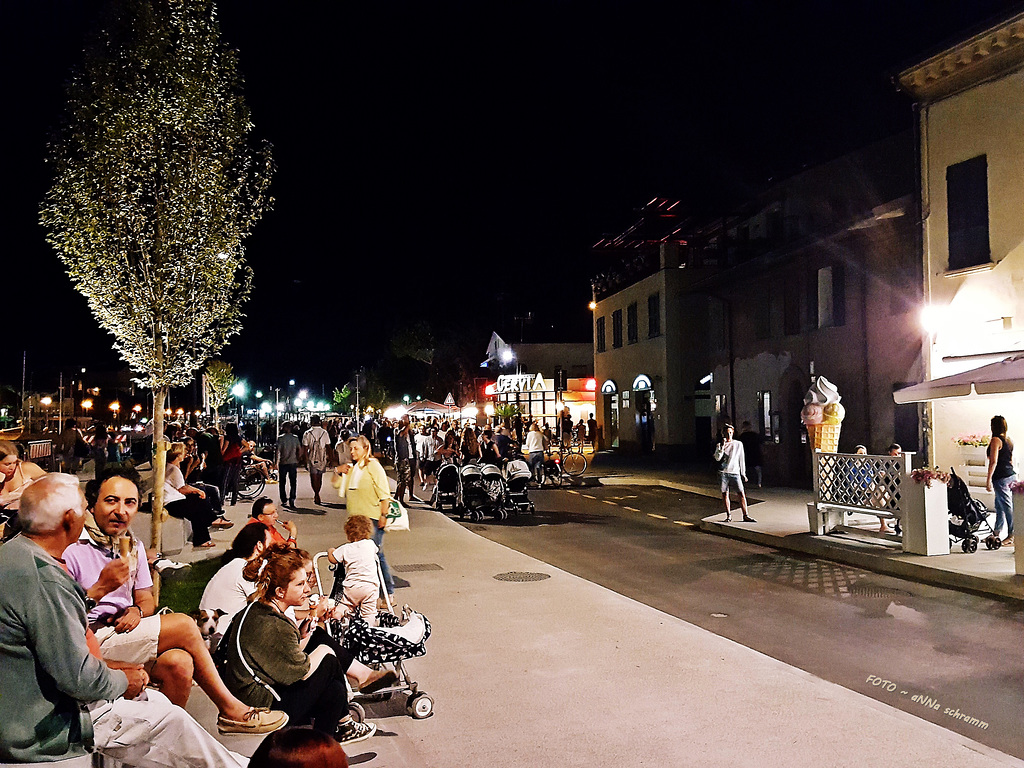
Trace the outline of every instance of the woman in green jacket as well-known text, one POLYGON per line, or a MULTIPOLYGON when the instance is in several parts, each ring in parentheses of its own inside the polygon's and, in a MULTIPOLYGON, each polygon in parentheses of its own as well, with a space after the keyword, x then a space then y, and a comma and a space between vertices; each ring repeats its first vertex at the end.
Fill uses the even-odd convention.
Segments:
POLYGON ((221 643, 226 647, 226 665, 222 672, 226 685, 238 698, 252 706, 272 706, 287 713, 291 725, 312 724, 314 728, 332 735, 343 744, 361 741, 374 735, 375 724, 355 722, 349 715, 345 672, 353 663, 354 655, 337 644, 326 642, 324 630, 312 631, 317 612, 297 626, 293 618, 295 607, 305 605, 311 592, 308 580, 310 561, 308 553, 275 543, 243 569, 243 577, 256 583, 255 600, 237 614, 221 643))

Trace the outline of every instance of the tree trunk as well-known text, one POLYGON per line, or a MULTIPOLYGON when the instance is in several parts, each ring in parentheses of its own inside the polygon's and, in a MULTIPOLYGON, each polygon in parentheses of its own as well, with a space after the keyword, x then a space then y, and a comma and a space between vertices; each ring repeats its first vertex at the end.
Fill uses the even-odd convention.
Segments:
MULTIPOLYGON (((153 496, 152 515, 151 546, 154 551, 161 552, 162 542, 162 525, 165 515, 163 504, 167 445, 164 439, 164 411, 168 388, 160 387, 153 390, 154 414, 154 422, 153 496)), ((160 577, 158 573, 154 573, 154 597, 159 607, 160 577)))

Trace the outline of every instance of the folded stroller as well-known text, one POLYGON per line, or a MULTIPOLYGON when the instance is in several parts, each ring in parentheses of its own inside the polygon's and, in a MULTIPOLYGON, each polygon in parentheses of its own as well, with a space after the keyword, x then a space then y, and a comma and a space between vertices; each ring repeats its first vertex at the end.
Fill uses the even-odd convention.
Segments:
MULTIPOLYGON (((352 651, 362 663, 379 668, 392 664, 398 678, 395 684, 371 694, 365 694, 349 689, 349 712, 354 719, 362 723, 366 715, 362 701, 385 701, 397 694, 406 694, 406 708, 409 715, 419 720, 431 715, 434 701, 431 697, 418 689, 418 683, 410 678, 403 662, 408 659, 426 655, 425 644, 431 633, 431 626, 425 616, 404 606, 401 617, 395 615, 389 596, 385 592, 384 597, 389 610, 377 612, 378 627, 370 627, 358 612, 342 621, 331 620, 327 622, 328 632, 341 642, 342 646, 352 651)), ((320 572, 321 559, 326 561, 328 553, 322 552, 314 556, 314 569, 319 596, 325 595, 320 572)), ((331 564, 328 569, 336 572, 331 594, 336 600, 344 577, 343 572, 331 564)), ((378 562, 378 574, 382 584, 384 579, 378 562)))
POLYGON ((999 549, 1002 543, 988 521, 988 511, 984 504, 971 496, 966 482, 951 469, 951 477, 947 487, 947 502, 949 514, 949 530, 951 545, 959 541, 962 549, 965 553, 976 553, 980 539, 977 532, 988 533, 985 542, 986 548, 992 550, 999 549))

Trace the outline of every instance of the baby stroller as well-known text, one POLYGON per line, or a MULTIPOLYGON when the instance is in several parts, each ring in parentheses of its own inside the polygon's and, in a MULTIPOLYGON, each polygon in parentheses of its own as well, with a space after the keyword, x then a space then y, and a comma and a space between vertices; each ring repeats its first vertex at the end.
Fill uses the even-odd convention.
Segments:
MULTIPOLYGON (((404 605, 401 617, 395 615, 389 596, 383 592, 389 612, 377 612, 378 627, 371 627, 357 614, 342 621, 331 620, 327 622, 328 632, 341 642, 342 646, 354 652, 359 661, 379 669, 391 664, 398 678, 395 684, 370 694, 349 690, 349 712, 353 719, 362 722, 366 715, 362 702, 387 700, 398 694, 407 694, 406 708, 409 715, 419 720, 432 715, 433 698, 418 689, 418 683, 411 679, 403 663, 407 659, 426 655, 425 643, 431 633, 431 626, 427 618, 404 605)), ((325 551, 314 556, 314 570, 319 596, 325 596, 320 573, 320 560, 328 558, 325 551)), ((331 592, 332 597, 340 593, 344 574, 333 564, 328 568, 335 571, 335 580, 331 592)), ((378 574, 383 584, 383 576, 378 562, 378 574)))
POLYGON ((455 464, 445 461, 438 469, 436 473, 436 483, 433 493, 432 502, 435 509, 442 510, 446 503, 454 510, 459 506, 460 486, 460 478, 459 469, 455 464))
POLYGON ((461 498, 460 511, 462 517, 469 516, 472 521, 479 521, 483 519, 485 511, 490 503, 490 498, 484 483, 482 468, 473 462, 463 466, 460 471, 461 498))
POLYGON ((499 520, 504 520, 508 516, 505 507, 505 481, 500 468, 492 464, 486 464, 481 467, 481 478, 488 500, 484 510, 499 520))
POLYGON ((531 472, 528 464, 521 457, 510 461, 506 466, 506 504, 517 514, 528 512, 535 513, 535 505, 529 500, 528 485, 531 479, 531 472))
POLYGON ((1000 549, 1001 542, 988 521, 988 510, 982 502, 971 497, 967 484, 951 469, 951 477, 947 487, 947 502, 949 513, 949 530, 951 545, 960 541, 962 550, 966 553, 973 553, 977 551, 979 539, 978 533, 980 529, 983 534, 987 531, 988 535, 985 539, 985 547, 990 550, 1000 549))

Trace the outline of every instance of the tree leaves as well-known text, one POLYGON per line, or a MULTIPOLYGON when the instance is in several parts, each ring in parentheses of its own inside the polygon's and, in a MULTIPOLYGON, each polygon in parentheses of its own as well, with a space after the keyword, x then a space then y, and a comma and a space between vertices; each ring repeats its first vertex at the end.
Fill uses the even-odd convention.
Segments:
POLYGON ((123 0, 106 19, 69 86, 67 120, 51 144, 50 158, 56 175, 41 209, 41 220, 76 289, 85 296, 98 323, 115 337, 114 346, 146 387, 181 386, 241 328, 242 307, 251 290, 252 272, 245 262, 243 240, 272 203, 268 190, 274 167, 269 145, 252 143, 252 122, 242 96, 236 54, 221 42, 213 4, 207 0, 123 0))

